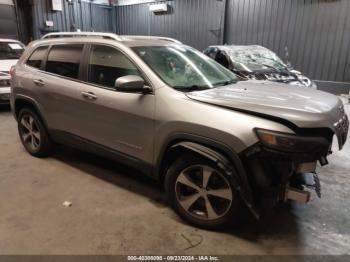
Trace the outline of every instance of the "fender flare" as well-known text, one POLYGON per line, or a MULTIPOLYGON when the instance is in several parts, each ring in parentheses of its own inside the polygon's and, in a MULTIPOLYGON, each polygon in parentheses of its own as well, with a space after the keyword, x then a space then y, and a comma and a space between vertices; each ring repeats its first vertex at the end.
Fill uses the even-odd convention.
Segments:
MULTIPOLYGON (((185 137, 182 137, 182 141, 177 142, 167 148, 169 149, 173 149, 181 147, 194 152, 214 162, 228 174, 231 178, 232 183, 246 205, 252 213, 257 220, 261 216, 255 206, 252 192, 245 169, 241 160, 237 154, 231 150, 226 146, 210 139, 187 134, 185 137), (192 139, 188 138, 191 137, 192 139)), ((165 149, 164 153, 167 151, 165 149)))
MULTIPOLYGON (((196 143, 192 142, 184 141, 177 143, 170 147, 172 148, 183 147, 187 149, 195 152, 203 156, 204 157, 209 159, 215 163, 221 168, 230 176, 231 176, 234 171, 232 166, 227 158, 221 154, 210 148, 206 146, 196 143)), ((235 184, 238 184, 238 182, 234 180, 235 184)))
POLYGON ((20 100, 24 101, 34 107, 35 110, 37 111, 38 115, 43 122, 44 125, 47 129, 48 127, 47 123, 40 110, 40 107, 36 101, 30 97, 23 95, 16 95, 14 100, 13 109, 13 114, 17 122, 17 117, 18 117, 17 113, 16 102, 20 100))

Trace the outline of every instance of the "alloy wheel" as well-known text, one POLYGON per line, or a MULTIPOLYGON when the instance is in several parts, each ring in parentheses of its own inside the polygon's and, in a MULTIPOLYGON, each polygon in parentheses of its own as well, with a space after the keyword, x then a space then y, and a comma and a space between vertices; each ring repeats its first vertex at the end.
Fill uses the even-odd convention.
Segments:
POLYGON ((203 165, 195 165, 187 168, 180 173, 176 180, 175 187, 177 201, 184 210, 197 218, 204 220, 215 220, 225 215, 229 210, 231 206, 233 198, 233 192, 230 184, 223 174, 219 171, 209 166, 203 165))
POLYGON ((33 151, 37 151, 39 149, 41 140, 41 136, 40 131, 37 124, 35 120, 31 115, 27 114, 23 115, 20 122, 21 132, 22 141, 33 151))

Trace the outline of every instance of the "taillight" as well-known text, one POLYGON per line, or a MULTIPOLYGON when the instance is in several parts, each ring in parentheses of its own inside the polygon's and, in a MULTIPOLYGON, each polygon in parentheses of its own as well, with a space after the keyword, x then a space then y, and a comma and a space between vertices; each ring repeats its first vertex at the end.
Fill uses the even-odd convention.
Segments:
POLYGON ((16 70, 15 67, 15 66, 11 66, 10 70, 9 74, 10 72, 11 79, 14 75, 16 70))

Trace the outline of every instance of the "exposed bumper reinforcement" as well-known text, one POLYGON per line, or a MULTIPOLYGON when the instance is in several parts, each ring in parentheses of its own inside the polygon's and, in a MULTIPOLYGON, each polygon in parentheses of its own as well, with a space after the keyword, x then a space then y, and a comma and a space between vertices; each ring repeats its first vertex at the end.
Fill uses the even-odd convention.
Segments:
POLYGON ((309 202, 311 193, 308 191, 302 190, 295 188, 291 187, 287 187, 285 193, 285 201, 290 200, 292 200, 301 203, 305 203, 309 202))

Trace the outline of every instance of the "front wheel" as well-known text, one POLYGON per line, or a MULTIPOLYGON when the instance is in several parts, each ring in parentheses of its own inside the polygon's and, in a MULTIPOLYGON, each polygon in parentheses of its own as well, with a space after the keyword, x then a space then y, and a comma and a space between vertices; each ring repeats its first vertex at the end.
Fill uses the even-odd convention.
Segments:
POLYGON ((234 189, 229 177, 225 172, 214 163, 206 159, 193 154, 189 154, 183 156, 175 161, 167 171, 165 183, 169 201, 177 213, 184 219, 197 226, 205 228, 215 228, 223 226, 233 221, 237 215, 238 202, 240 202, 239 197, 234 189))

